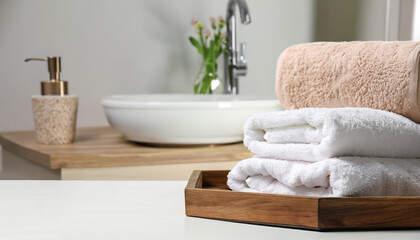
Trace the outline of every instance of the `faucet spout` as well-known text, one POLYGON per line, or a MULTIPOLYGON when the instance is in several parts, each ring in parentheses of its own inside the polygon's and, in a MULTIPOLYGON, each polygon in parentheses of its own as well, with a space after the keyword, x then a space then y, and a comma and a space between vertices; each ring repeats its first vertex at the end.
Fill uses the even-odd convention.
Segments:
POLYGON ((235 11, 238 6, 242 25, 243 24, 249 24, 251 21, 249 10, 247 4, 245 0, 229 0, 227 7, 226 17, 227 29, 227 49, 225 53, 225 65, 224 74, 225 78, 224 85, 224 93, 233 94, 239 94, 238 80, 238 76, 245 76, 247 72, 247 66, 245 58, 245 50, 246 46, 245 43, 241 43, 241 47, 237 51, 236 30, 236 20, 235 11))
POLYGON ((244 24, 248 24, 252 21, 251 20, 248 7, 246 2, 244 1, 246 0, 231 0, 228 2, 227 11, 227 17, 236 15, 235 14, 235 6, 237 5, 239 9, 241 19, 241 23, 244 24))

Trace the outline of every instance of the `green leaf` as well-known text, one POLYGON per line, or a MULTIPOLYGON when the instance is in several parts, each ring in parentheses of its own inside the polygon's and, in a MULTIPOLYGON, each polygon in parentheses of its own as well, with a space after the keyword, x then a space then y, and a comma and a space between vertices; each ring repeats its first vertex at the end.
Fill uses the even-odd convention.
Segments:
POLYGON ((207 62, 214 62, 215 60, 215 43, 212 39, 210 42, 210 46, 208 50, 207 62))
POLYGON ((223 48, 219 50, 216 55, 216 59, 218 59, 220 55, 226 51, 226 48, 223 48))
POLYGON ((217 38, 218 39, 215 39, 216 45, 216 49, 215 49, 217 53, 221 48, 222 46, 221 45, 221 39, 217 38))
POLYGON ((202 84, 198 83, 194 85, 194 93, 197 94, 199 93, 200 85, 202 84))
POLYGON ((195 46, 200 54, 203 54, 203 50, 198 40, 193 37, 189 37, 189 40, 193 46, 195 46))
POLYGON ((201 32, 200 36, 200 40, 202 48, 203 55, 203 59, 206 59, 208 50, 206 45, 206 41, 203 36, 203 32, 201 32))

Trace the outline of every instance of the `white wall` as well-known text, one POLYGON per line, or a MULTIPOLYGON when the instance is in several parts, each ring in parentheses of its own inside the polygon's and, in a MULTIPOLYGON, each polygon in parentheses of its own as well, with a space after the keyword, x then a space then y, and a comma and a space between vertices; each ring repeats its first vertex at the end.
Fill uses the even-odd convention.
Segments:
MULTIPOLYGON (((356 35, 358 40, 366 41, 367 40, 385 40, 386 33, 387 1, 385 0, 358 0, 358 9, 356 29, 356 35)), ((411 40, 414 4, 414 0, 389 0, 389 24, 388 37, 389 41, 406 40, 411 40)))
MULTIPOLYGON (((1 0, 0 5, 0 131, 33 129, 32 111, 30 101, 31 96, 40 92, 40 81, 48 78, 46 63, 38 62, 23 63, 25 58, 57 55, 62 57, 63 78, 69 81, 70 93, 80 96, 78 119, 78 126, 107 125, 99 100, 104 96, 114 94, 153 93, 191 93, 193 80, 199 66, 199 58, 187 41, 187 37, 194 33, 189 21, 194 15, 205 19, 225 13, 226 0, 214 0, 210 1, 198 0, 94 0, 1 0)), ((281 51, 293 44, 312 41, 313 1, 271 0, 247 0, 253 22, 249 26, 239 26, 238 39, 248 43, 247 57, 249 69, 248 76, 241 79, 240 87, 242 94, 270 95, 274 97, 274 77, 276 60, 281 51)))
MULTIPOLYGON (((315 35, 315 41, 372 41, 385 40, 386 26, 387 0, 316 0, 316 8, 315 15, 316 23, 314 31, 315 35)), ((390 0, 389 17, 389 24, 388 39, 392 41, 399 40, 410 40, 412 33, 412 22, 413 16, 414 0, 390 0)))
POLYGON ((358 11, 356 25, 356 39, 364 41, 371 40, 385 40, 385 32, 386 12, 386 8, 387 0, 358 0, 358 11))
POLYGON ((413 19, 412 30, 412 38, 415 40, 420 41, 420 0, 415 0, 414 7, 414 11, 413 15, 414 15, 413 19))

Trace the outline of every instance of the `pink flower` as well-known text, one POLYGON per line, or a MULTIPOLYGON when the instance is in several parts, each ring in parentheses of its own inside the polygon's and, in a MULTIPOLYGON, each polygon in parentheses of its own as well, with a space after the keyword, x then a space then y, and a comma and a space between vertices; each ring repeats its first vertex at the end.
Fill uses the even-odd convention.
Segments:
POLYGON ((216 21, 214 17, 211 17, 210 20, 211 25, 212 29, 216 29, 216 21))
POLYGON ((212 24, 216 21, 214 17, 210 17, 210 21, 212 24))
POLYGON ((220 36, 222 39, 226 37, 226 32, 222 32, 220 36))
POLYGON ((198 18, 197 17, 193 17, 191 21, 191 25, 193 26, 198 22, 198 18))
POLYGON ((220 14, 218 18, 219 22, 219 27, 222 28, 223 28, 225 24, 225 20, 224 19, 220 14))
POLYGON ((205 36, 206 38, 210 37, 211 33, 212 32, 208 29, 207 28, 205 32, 205 36))

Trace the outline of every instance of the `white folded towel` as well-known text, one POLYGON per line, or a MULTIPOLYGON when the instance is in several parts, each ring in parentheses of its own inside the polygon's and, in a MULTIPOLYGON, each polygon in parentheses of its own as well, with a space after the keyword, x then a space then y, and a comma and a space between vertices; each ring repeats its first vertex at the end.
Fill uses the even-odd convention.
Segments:
POLYGON ((292 195, 315 196, 332 197, 355 196, 420 196, 420 159, 414 159, 370 158, 356 157, 342 157, 327 159, 314 163, 271 159, 255 158, 246 159, 241 161, 232 169, 228 175, 228 185, 233 191, 254 192, 292 195))
POLYGON ((420 158, 420 125, 400 115, 391 112, 366 108, 304 108, 302 109, 260 113, 253 115, 244 125, 244 143, 257 157, 278 158, 287 160, 318 161, 328 158, 340 156, 392 157, 399 158, 420 158))

